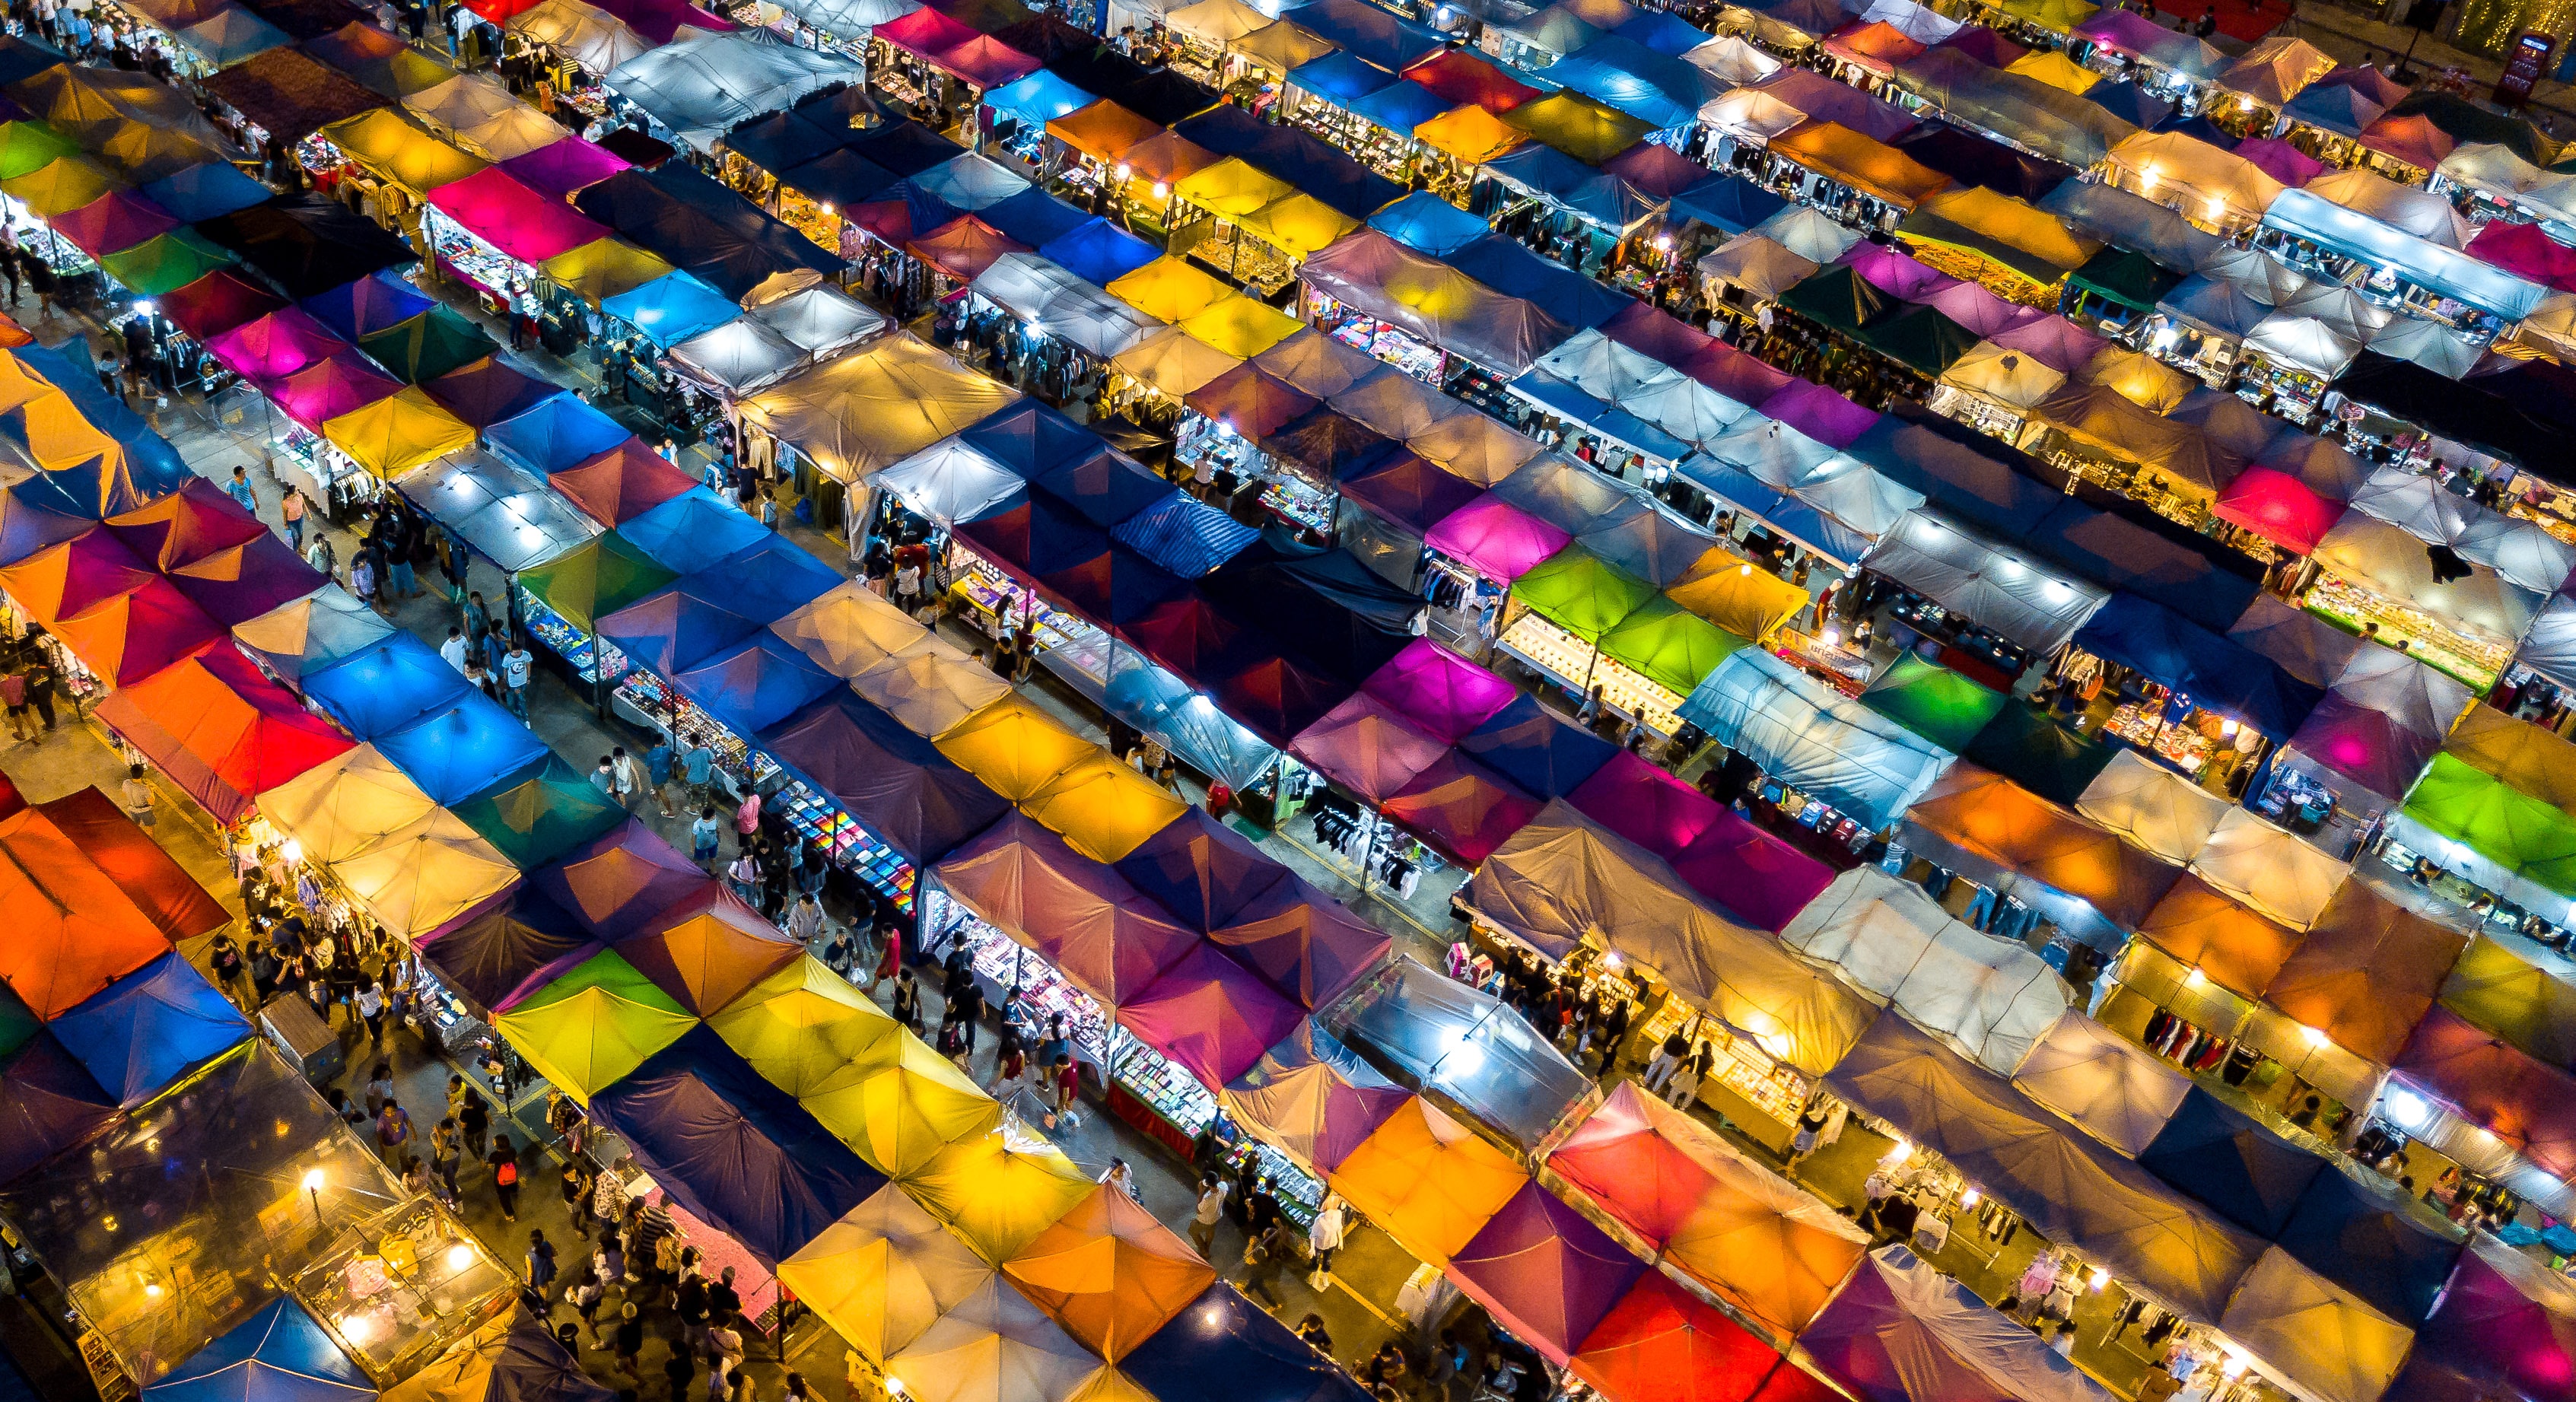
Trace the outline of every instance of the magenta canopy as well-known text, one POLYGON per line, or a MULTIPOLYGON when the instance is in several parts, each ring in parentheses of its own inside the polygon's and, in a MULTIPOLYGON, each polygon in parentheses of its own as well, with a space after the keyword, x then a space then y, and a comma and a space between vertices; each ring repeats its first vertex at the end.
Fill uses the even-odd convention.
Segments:
POLYGON ((430 192, 429 203, 509 257, 531 266, 609 236, 610 231, 582 216, 561 199, 544 194, 494 166, 430 192))
POLYGON ((1269 1132, 1266 1137, 1322 1174, 1332 1171, 1414 1096, 1310 1022, 1303 1022, 1226 1088, 1225 1102, 1238 1117, 1269 1132))
POLYGON ((1472 567, 1481 575, 1506 586, 1571 542, 1570 534, 1518 510, 1505 501, 1488 493, 1448 516, 1426 534, 1425 541, 1430 548, 1472 567))
POLYGON ((1791 426, 1835 450, 1848 447, 1880 419, 1880 413, 1857 404, 1830 388, 1802 379, 1762 403, 1758 409, 1768 417, 1791 426))
POLYGON ((347 343, 304 310, 288 306, 207 340, 207 349, 228 368, 247 379, 262 382, 280 380, 349 347, 347 343))
POLYGON ((1718 822, 1703 832, 1672 861, 1678 875, 1701 896, 1753 926, 1777 933, 1833 880, 1833 869, 1730 811, 1721 809, 1718 822))
POLYGON ((584 138, 573 136, 501 162, 498 168, 528 188, 562 199, 631 167, 628 162, 584 138))
POLYGON ((1384 803, 1448 749, 1447 743, 1413 724, 1409 719, 1363 691, 1349 697, 1293 738, 1291 749, 1308 764, 1365 798, 1372 806, 1384 803))
POLYGON ((86 205, 51 219, 52 230, 93 258, 125 251, 177 226, 179 222, 151 200, 127 190, 114 190, 86 205))
POLYGON ((2522 278, 2560 290, 2576 290, 2576 251, 2548 236, 2538 224, 2518 224, 2496 219, 2485 226, 2466 246, 2467 254, 2522 278))
POLYGON ((2282 140, 2267 137, 2242 141, 2232 153, 2251 163, 2278 182, 2291 187, 2301 186, 2328 169, 2326 165, 2282 140))
POLYGON ((2536 1279, 2547 1267, 2481 1236, 2461 1256, 2435 1313, 2416 1333, 2415 1356, 2420 1361, 2443 1365, 2471 1378, 2515 1389, 2518 1395, 2531 1398, 2576 1397, 2576 1320, 2541 1301, 2564 1290, 2564 1282, 2536 1279))
POLYGON ((1391 946, 1391 938, 1301 878, 1287 874, 1243 906, 1229 923, 1210 932, 1209 938, 1243 966, 1263 977, 1280 993, 1311 1010, 1323 1006, 1344 991, 1391 946))
POLYGON ((1385 814, 1423 837, 1452 861, 1469 867, 1480 863, 1537 814, 1540 802, 1476 760, 1452 750, 1421 772, 1383 806, 1385 814))
POLYGON ((319 432, 325 422, 397 393, 403 386, 377 368, 356 349, 343 349, 282 379, 263 383, 262 387, 280 410, 306 428, 319 432))
POLYGON ((1919 300, 1921 305, 1930 306, 1977 335, 1989 338, 2047 315, 2038 309, 2003 299, 1975 282, 1959 281, 1919 300))
POLYGON ((1490 718, 1518 694, 1516 687, 1492 672, 1453 653, 1426 637, 1413 641, 1365 681, 1361 689, 1446 743, 1452 743, 1490 718))
POLYGON ((1572 1207, 1533 1181, 1526 1183, 1453 1258, 1450 1273, 1464 1291, 1482 1303, 1505 1328, 1561 1366, 1646 1269, 1642 1262, 1572 1207))
POLYGON ((1214 946, 1202 943, 1191 949, 1136 998, 1116 1008, 1120 1025, 1196 1077, 1213 1092, 1255 1065, 1269 1047, 1294 1030, 1304 1018, 1304 1012, 1214 946))
POLYGON ((630 819, 531 876, 531 884, 577 920, 592 937, 611 944, 646 928, 662 915, 689 900, 705 898, 719 883, 637 818, 630 819))
POLYGON ((2289 740, 2288 747, 2378 795, 2393 799, 2403 798, 2441 747, 2444 736, 2416 731, 2385 712, 2330 691, 2289 740))
POLYGON ((1674 369, 1741 404, 1758 405, 1795 382, 1793 376, 1737 348, 1713 339, 1674 369))
POLYGON ((2030 355, 2048 367, 2068 375, 2077 374, 2099 354, 2106 342, 2079 327, 2063 316, 2045 315, 1989 339, 1995 344, 2030 355))
POLYGON ((1073 851, 1060 836, 1015 812, 938 864, 935 872, 950 896, 1053 966, 1071 983, 1114 1011, 1142 994, 1204 939, 1111 869, 1073 851))
POLYGON ((1901 301, 1917 301, 1957 281, 1894 247, 1863 240, 1854 244, 1838 262, 1854 271, 1872 286, 1901 301))
POLYGON ((1726 809, 1687 783, 1624 749, 1566 796, 1576 809, 1622 837, 1672 861, 1701 836, 1716 826, 1726 809))

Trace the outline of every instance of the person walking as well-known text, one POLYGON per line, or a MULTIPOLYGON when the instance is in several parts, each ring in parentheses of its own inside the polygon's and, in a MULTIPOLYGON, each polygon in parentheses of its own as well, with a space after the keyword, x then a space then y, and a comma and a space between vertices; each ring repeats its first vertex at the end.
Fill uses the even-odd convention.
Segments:
POLYGON ((298 487, 289 485, 282 499, 281 510, 286 535, 291 547, 301 556, 305 548, 305 524, 310 502, 298 487))
POLYGON ((364 1098, 367 1118, 372 1121, 380 1116, 386 1103, 394 1098, 393 1072, 390 1062, 379 1060, 371 1070, 364 1087, 364 1098))
POLYGON ((645 1335, 645 1327, 637 1304, 630 1301, 622 1305, 619 1322, 613 1334, 612 1347, 617 1369, 625 1375, 639 1389, 642 1383, 639 1362, 645 1335))
POLYGON ((488 1106, 479 1090, 467 1087, 457 1117, 464 1134, 464 1142, 469 1152, 479 1159, 485 1156, 486 1136, 489 1128, 490 1114, 488 1106))
POLYGON ((1195 1248, 1203 1258, 1210 1257, 1217 1228, 1223 1216, 1228 1185, 1213 1173, 1201 1177, 1198 1196, 1190 1228, 1190 1236, 1195 1248))
POLYGON ((355 995, 354 1005, 369 1034, 372 1049, 382 1051, 387 998, 380 980, 370 979, 355 995))
POLYGON ((441 1187, 441 1198, 451 1208, 458 1206, 460 1195, 458 1177, 461 1161, 461 1133, 453 1117, 442 1120, 434 1129, 431 1141, 431 1167, 441 1187))
POLYGON ((411 1137, 412 1127, 409 1115, 393 1098, 386 1098, 376 1119, 377 1136, 380 1148, 387 1164, 398 1169, 401 1157, 411 1137))
POLYGON ((658 802, 663 818, 678 817, 672 797, 674 787, 676 754, 669 737, 658 738, 645 757, 645 767, 651 793, 658 802))
POLYGON ((1321 1206, 1310 1224, 1308 1236, 1314 1264, 1307 1280, 1310 1289, 1321 1293, 1331 1281, 1331 1263, 1334 1253, 1342 1246, 1345 1236, 1345 1214, 1340 1196, 1328 1190, 1321 1206))
POLYGON ((692 855, 695 861, 713 876, 720 856, 722 825, 712 804, 700 807, 698 816, 691 825, 692 855))
POLYGON ((574 1283, 566 1293, 565 1299, 573 1308, 589 1336, 589 1346, 595 1350, 604 1344, 597 1328, 597 1313, 604 1300, 605 1288, 593 1267, 584 1262, 574 1283))
POLYGON ((127 776, 120 785, 121 804, 128 817, 137 827, 151 828, 155 821, 155 795, 146 777, 145 767, 139 763, 128 766, 127 776))
POLYGON ((503 687, 503 700, 506 707, 524 723, 529 717, 527 693, 532 673, 532 656, 521 639, 512 636, 508 650, 500 658, 499 671, 503 687))
POLYGON ((251 516, 256 518, 258 511, 258 502, 255 491, 247 476, 246 467, 237 464, 232 470, 230 478, 224 485, 225 494, 251 516))
POLYGON ((520 1179, 517 1149, 507 1132, 498 1135, 486 1160, 492 1168, 496 1195, 505 1222, 515 1223, 520 1179))
POLYGON ((621 807, 632 811, 638 803, 645 785, 646 776, 642 765, 621 746, 614 746, 610 758, 614 780, 614 796, 621 807))
POLYGON ((759 833, 762 815, 762 801, 757 789, 749 789, 735 813, 735 826, 738 848, 748 849, 759 833))
POLYGON ((12 664, 0 678, 0 703, 5 703, 7 718, 13 741, 35 740, 40 734, 30 714, 26 673, 24 667, 12 664))
POLYGON ((557 1273, 556 1249, 546 1238, 542 1228, 531 1228, 525 1270, 529 1288, 540 1298, 547 1298, 557 1273))
POLYGON ((244 1002, 247 991, 243 985, 245 962, 241 951, 227 931, 217 931, 208 945, 208 961, 218 987, 230 998, 238 1003, 244 1002))
POLYGON ((57 719, 54 707, 56 674, 44 653, 38 649, 25 675, 26 694, 30 705, 41 722, 43 733, 50 734, 56 727, 57 719))

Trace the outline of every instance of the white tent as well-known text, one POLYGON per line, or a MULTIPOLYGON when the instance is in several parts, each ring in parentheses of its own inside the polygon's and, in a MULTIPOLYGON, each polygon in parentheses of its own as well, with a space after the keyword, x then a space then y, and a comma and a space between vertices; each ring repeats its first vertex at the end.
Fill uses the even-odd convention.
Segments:
POLYGON ((1745 648, 1731 655, 1686 698, 1677 712, 1723 744, 1744 753, 1773 777, 1832 804, 1874 829, 1892 820, 1929 788, 1953 756, 1760 648, 1745 648))
POLYGON ((887 23, 923 7, 915 0, 781 0, 781 7, 808 25, 825 33, 851 39, 862 39, 868 36, 875 25, 887 23))
POLYGON ((2249 245, 2221 244, 2201 261, 2197 269, 2202 275, 2227 282, 2266 306, 2278 306, 2306 289, 2310 280, 2268 253, 2249 245))
POLYGON ((2035 653, 2048 653, 2065 644, 2109 596, 2097 586, 2054 574, 2019 555, 1974 537, 1918 509, 1905 514, 1869 554, 1868 566, 2035 653))
POLYGON ((2308 1402, 2378 1402, 2392 1382, 2414 1341, 2414 1330, 2388 1319, 2371 1305, 2292 1258, 2282 1247, 2269 1247, 2239 1285, 2219 1323, 2225 1334, 2252 1356, 2259 1370, 2308 1402))
POLYGON ((2012 1085, 2120 1153, 2133 1157, 2146 1147, 2171 1118, 2191 1088, 2189 1077, 2132 1041, 2111 1032, 2080 1010, 2070 1008, 2037 1044, 2012 1078, 2012 1085))
POLYGON ((1106 360, 1128 350, 1162 328, 1163 323, 1035 253, 1005 253, 971 283, 973 291, 1025 320, 1038 333, 1055 337, 1106 360))
POLYGON ((2576 225, 2576 175, 2558 173, 2526 162, 2510 148, 2496 143, 2462 143, 2439 164, 2438 171, 2452 182, 2476 190, 2504 203, 2518 205, 2546 221, 2576 225))
POLYGON ((1775 73, 1784 65, 1739 37, 1729 35, 1703 43, 1681 55, 1684 61, 1719 80, 1738 85, 1757 83, 1775 73))
POLYGON ((605 84, 700 152, 711 151, 721 134, 744 121, 783 110, 832 82, 864 83, 864 66, 838 53, 790 46, 761 31, 739 31, 678 40, 633 58, 609 73, 605 84))
POLYGON ((2302 187, 2306 192, 2423 239, 2456 249, 2465 247, 2472 233, 2471 226, 2446 197, 2418 188, 2403 186, 2365 167, 2353 167, 2324 173, 2302 187))
POLYGON ((1734 238, 1702 258, 1696 267, 1702 283, 1714 292, 1730 287, 1739 288, 1761 302, 1773 301, 1817 271, 1821 264, 1760 233, 1752 231, 1734 238))
POLYGON ((927 644, 945 645, 895 605, 877 595, 862 582, 845 581, 770 626, 771 632, 800 651, 833 677, 850 680, 891 658, 928 650, 927 644))
POLYGON ((725 390, 730 397, 738 397, 769 385, 799 369, 807 359, 802 350, 751 316, 745 316, 680 343, 669 352, 669 358, 691 377, 725 390))
POLYGON ((1939 383, 1969 393, 1976 394, 2027 414, 2065 383, 2066 375, 2027 353, 1984 340, 1944 371, 1939 383))
POLYGON ((1631 394, 1683 378, 1680 372, 1607 337, 1597 329, 1586 329, 1540 358, 1532 368, 1567 382, 1605 403, 1619 403, 1631 394))
POLYGON ((1806 121, 1806 115, 1774 95, 1756 87, 1739 87, 1706 102, 1700 110, 1700 122, 1714 130, 1760 146, 1806 121))
POLYGON ((1178 400, 1244 363, 1240 359, 1209 346, 1176 326, 1162 329, 1112 358, 1111 368, 1178 400))
POLYGON ((1672 380, 1640 388, 1617 405, 1685 443, 1696 444, 1712 440, 1754 411, 1692 378, 1676 375, 1672 380))
POLYGON ((2491 568, 2476 565, 2468 578, 2444 582, 2435 580, 2422 538, 2362 511, 2348 511, 2320 541, 2313 557, 2326 568, 2398 600, 2421 608, 2456 628, 2509 646, 2522 636, 2542 602, 2545 591, 2530 590, 2506 580, 2491 568))
MULTIPOLYGON (((2455 381, 2476 367, 2485 354, 2485 347, 2467 340, 2441 322, 2424 318, 2397 317, 2373 332, 2366 342, 2371 350, 2383 355, 2412 362, 2455 381)), ((2525 319, 2524 331, 2532 330, 2532 319, 2525 319)))
POLYGON ((1475 413, 1462 402, 1444 394, 1414 376, 1390 365, 1381 367, 1323 397, 1330 407, 1388 438, 1403 442, 1426 432, 1445 419, 1475 413))
POLYGON ((953 157, 911 178, 912 185, 959 212, 976 212, 1024 193, 1032 187, 1029 181, 980 153, 970 152, 953 157))
POLYGON ((1884 22, 1922 44, 1935 45, 1955 34, 1963 26, 1961 21, 1943 16, 1912 0, 1875 0, 1860 16, 1860 23, 1884 22))
POLYGON ((2082 792, 2076 805, 2078 812, 2148 852, 2178 865, 2201 851, 2230 805, 2223 799, 2132 750, 2122 749, 2082 792))
POLYGON ((1903 485, 1856 458, 1837 453, 1820 464, 1780 482, 1765 481, 1870 538, 1882 537, 1910 512, 1926 503, 1924 494, 1903 485))
POLYGON ((744 401, 741 413, 750 424, 794 444, 825 474, 848 484, 980 421, 1021 398, 1016 390, 971 370, 907 331, 885 336, 865 348, 791 378, 744 401))
POLYGON ((434 132, 450 134, 471 129, 525 105, 499 80, 483 74, 468 73, 439 82, 404 99, 402 104, 434 132))
POLYGON ((2344 335, 2320 320, 2277 310, 2248 332, 2243 343, 2247 351, 2259 351, 2274 360, 2330 380, 2339 377, 2361 351, 2360 337, 2344 335))
POLYGON ((1824 469, 1837 455, 1834 449, 1787 424, 1756 414, 1741 420, 1728 432, 1702 445, 1705 457, 1746 474, 1779 491, 1824 469))
POLYGON ((396 485, 403 495, 506 571, 515 572, 543 563, 600 533, 601 526, 540 478, 487 453, 475 450, 442 458, 403 477, 396 485))
POLYGON ((2443 488, 2431 478, 2396 466, 2375 471, 2349 504, 2353 509, 2402 528, 2425 543, 2447 545, 2466 560, 2490 567, 2507 582, 2541 594, 2554 593, 2576 569, 2576 551, 2535 522, 2514 519, 2443 488))
POLYGON ((2343 339, 2365 342, 2396 317, 2394 312, 2362 296, 2357 289, 2327 282, 2313 282, 2277 304, 2277 312, 2316 319, 2343 339))
POLYGON ((1861 239, 1861 235, 1812 206, 1793 204, 1764 220, 1748 232, 1776 243, 1802 258, 1821 265, 1839 258, 1861 239))
POLYGON ((870 485, 895 492, 912 508, 944 526, 974 519, 1018 495, 1026 486, 1022 478, 960 438, 951 438, 906 458, 868 478, 870 485))
POLYGON ((2310 928, 2352 868, 2245 809, 2231 808, 2221 819, 2208 842, 2188 866, 2208 884, 2287 926, 2301 930, 2310 928))
POLYGON ((2068 987, 2039 956, 2023 946, 1987 936, 1951 917, 1920 888, 1871 865, 1843 873, 1781 931, 1782 943, 1832 967, 1839 977, 2000 1075, 2011 1075, 2037 1042, 2067 1012, 2068 987))
POLYGON ((1799 1338, 1802 1349, 1816 1358, 1830 1376, 1884 1377, 1896 1380, 1893 1390, 1870 1394, 1940 1402, 2000 1398, 2031 1402, 2110 1402, 2113 1395, 2051 1349, 2046 1341, 1985 1303, 1963 1285, 1896 1244, 1872 1253, 1836 1298, 1799 1338))
POLYGON ((2576 685, 2576 596, 2557 596, 2549 600, 2522 638, 2514 661, 2540 672, 2563 685, 2576 685))
POLYGON ((800 288, 752 305, 749 315, 810 356, 820 360, 885 331, 892 323, 884 314, 867 307, 837 288, 817 285, 800 288))
POLYGON ((2384 717, 2391 725, 2437 744, 2448 735, 2477 697, 2469 686, 2407 654, 2383 647, 2365 647, 2356 652, 2330 687, 2330 696, 2384 717))

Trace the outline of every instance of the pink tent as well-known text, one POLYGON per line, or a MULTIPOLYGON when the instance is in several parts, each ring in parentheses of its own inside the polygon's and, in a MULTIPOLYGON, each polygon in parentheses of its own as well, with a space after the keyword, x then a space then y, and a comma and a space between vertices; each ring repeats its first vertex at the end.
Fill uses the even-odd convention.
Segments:
POLYGON ((1880 413, 1859 405, 1823 385, 1801 380, 1764 402, 1759 410, 1771 419, 1783 422, 1834 449, 1848 447, 1880 419, 1880 413))
POLYGON ((403 387, 355 349, 343 349, 282 379, 265 382, 261 386, 280 410, 300 424, 318 433, 325 422, 397 393, 403 387))
POLYGON ((1195 1076, 1213 1092, 1256 1065, 1266 1050, 1295 1029, 1305 1014, 1214 946, 1201 944, 1193 948, 1137 997, 1117 1007, 1119 1024, 1195 1076))
POLYGON ((1541 803, 1481 763, 1452 750, 1418 774, 1384 806, 1385 814, 1423 837, 1452 861, 1469 867, 1481 863, 1538 813, 1541 803))
MULTIPOLYGON (((2437 1310, 2416 1333, 2415 1359, 2420 1363, 2439 1364, 2480 1380, 2491 1379, 2503 1390, 2495 1394, 2540 1398, 2576 1396, 2576 1318, 2551 1305, 2565 1296, 2565 1281, 2549 1278, 2547 1264, 2519 1254, 2497 1242, 2479 1236, 2460 1259, 2437 1310)), ((2407 1391, 2402 1378, 2393 1396, 2415 1398, 2433 1394, 2407 1391)))
POLYGON ((1678 857, 1700 836, 1716 826, 1725 810, 1716 802, 1673 775, 1624 750, 1567 795, 1567 800, 1579 811, 1610 830, 1670 861, 1678 857))
POLYGON ((1973 282, 1960 281, 1919 300, 1922 304, 1940 311, 1951 320, 1980 336, 1989 337, 2036 320, 2047 314, 2036 308, 2008 301, 1973 282))
POLYGON ((94 258, 124 251, 178 226, 180 222, 147 198, 129 191, 115 190, 86 205, 57 216, 50 222, 55 232, 94 258))
POLYGON ((1447 744, 1364 691, 1349 697, 1295 737, 1290 748, 1305 762, 1364 797, 1372 806, 1384 803, 1445 752, 1447 744))
POLYGON ((2256 138, 2239 143, 2233 154, 2251 163, 2284 185, 2295 187, 2303 185, 2330 167, 2278 138, 2256 138))
POLYGON ((1414 1096, 1309 1021, 1265 1052, 1258 1062, 1225 1089, 1223 1101, 1236 1118, 1267 1132, 1263 1137, 1320 1175, 1334 1169, 1414 1096))
POLYGON ((987 90, 1007 84, 1041 68, 1039 60, 1012 48, 989 35, 977 34, 967 40, 929 56, 929 62, 976 88, 987 90))
POLYGON ((1489 493, 1448 516, 1426 534, 1425 541, 1434 550, 1471 566, 1481 575, 1506 586, 1571 543, 1571 535, 1520 511, 1489 493))
POLYGON ((1837 263, 1851 269, 1873 286, 1897 299, 1910 302, 1918 301, 1958 280, 1935 270, 1893 246, 1863 240, 1855 243, 1837 263))
POLYGON ((1989 339, 1995 344, 2027 354, 2063 374, 2074 375, 2098 355, 2106 343, 2062 316, 2046 315, 1989 339))
POLYGON ((509 257, 533 265, 606 237, 610 231, 582 216, 562 200, 533 189, 499 168, 489 168, 441 187, 428 195, 429 203, 509 257))
POLYGON ((1640 1260, 1569 1205, 1533 1181, 1525 1184, 1453 1258, 1450 1273, 1465 1292, 1483 1304, 1504 1327, 1561 1366, 1646 1269, 1640 1260))
POLYGON ((2304 556, 2313 553, 2322 537, 2343 517, 2345 505, 2321 495, 2295 477, 2268 467, 2249 466, 2221 492, 2212 509, 2213 514, 2304 556))
POLYGON ((498 168, 526 187, 559 199, 569 198, 574 193, 630 167, 629 162, 576 135, 501 162, 498 168))
POLYGON ((1347 988, 1391 946, 1391 938, 1301 878, 1291 875, 1280 878, 1244 905, 1228 923, 1210 932, 1210 941, 1226 949, 1238 963, 1267 979, 1275 989, 1309 1009, 1321 1008, 1347 988))
POLYGON ((1514 686, 1489 670, 1463 659, 1428 638, 1416 639, 1363 683, 1362 689, 1427 731, 1451 744, 1492 716, 1519 694, 1514 686))
POLYGON ((933 8, 925 7, 873 27, 872 36, 924 60, 977 36, 975 29, 933 8))
POLYGON ((1700 895, 1749 924, 1776 934, 1833 880, 1833 869, 1730 811, 1720 809, 1718 820, 1672 860, 1677 873, 1700 895))
POLYGON ((2538 224, 2520 224, 2499 220, 2488 223, 2464 249, 2471 255, 2517 276, 2564 291, 2576 291, 2576 251, 2548 236, 2538 224))
POLYGON ((209 339, 206 348, 228 368, 247 379, 260 382, 280 380, 349 347, 346 342, 301 308, 287 307, 209 339))
POLYGON ((1013 813, 937 865, 937 873, 951 897, 1058 969, 1068 981, 1115 1011, 1139 995, 1203 941, 1201 934, 1179 923, 1110 868, 1074 852, 1062 838, 1021 814, 1013 813))
POLYGON ((2402 798, 2441 746, 2442 737, 2413 730, 2383 710, 2330 691, 2289 740, 2288 747, 2379 795, 2402 798))

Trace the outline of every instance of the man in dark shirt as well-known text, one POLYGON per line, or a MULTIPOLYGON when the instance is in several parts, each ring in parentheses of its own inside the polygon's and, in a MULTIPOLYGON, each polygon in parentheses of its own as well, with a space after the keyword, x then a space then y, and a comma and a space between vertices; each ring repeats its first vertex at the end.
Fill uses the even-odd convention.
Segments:
POLYGON ((731 1320, 740 1313, 742 1302, 733 1282, 736 1274, 735 1268, 729 1266, 724 1268, 719 1279, 707 1287, 707 1306, 710 1317, 719 1322, 731 1320))
POLYGON ((685 1277, 675 1293, 674 1311, 683 1327, 685 1351, 693 1354, 703 1346, 710 1313, 708 1283, 693 1274, 685 1277))
POLYGON ((670 1402, 685 1402, 690 1384, 694 1377, 695 1368, 691 1352, 683 1348, 673 1348, 664 1368, 670 1402))

